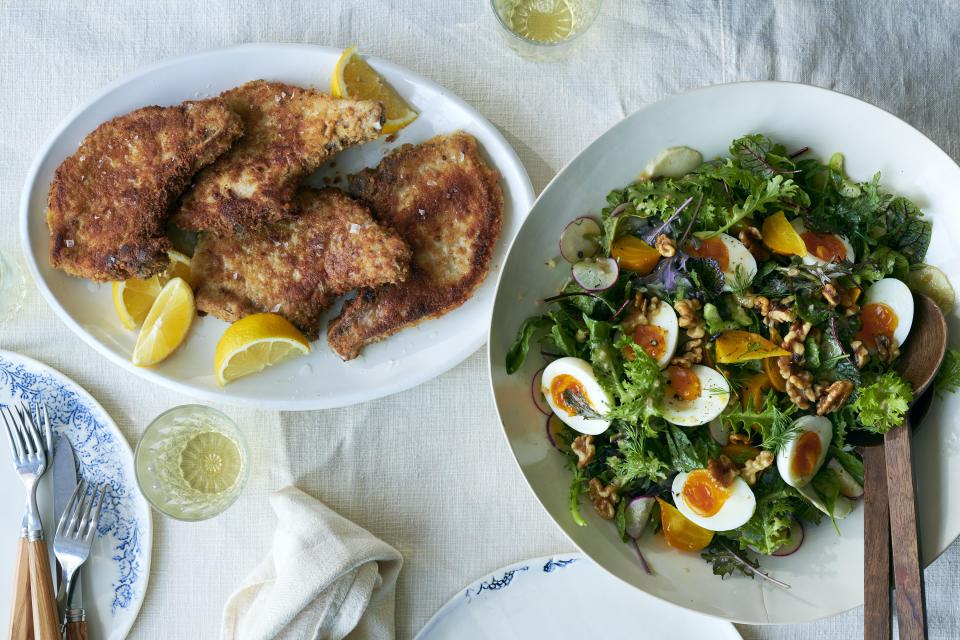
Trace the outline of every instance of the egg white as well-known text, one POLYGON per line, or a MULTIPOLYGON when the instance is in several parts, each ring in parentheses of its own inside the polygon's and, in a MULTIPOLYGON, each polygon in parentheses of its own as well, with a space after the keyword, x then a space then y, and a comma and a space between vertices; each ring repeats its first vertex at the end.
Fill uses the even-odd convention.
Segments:
MULTIPOLYGON (((855 260, 855 253, 852 245, 846 237, 841 234, 827 234, 835 237, 842 243, 845 249, 846 253, 844 260, 854 262, 855 260)), ((830 264, 809 252, 801 259, 805 265, 816 266, 830 264)), ((796 218, 791 221, 792 226, 799 236, 808 231, 801 218, 796 218)))
POLYGON ((661 413, 665 419, 676 425, 683 426, 693 426, 705 424, 718 416, 728 404, 730 396, 730 390, 726 380, 718 371, 702 365, 694 364, 689 368, 699 378, 701 390, 700 395, 692 400, 688 401, 674 397, 668 386, 661 407, 661 413))
POLYGON ((912 293, 906 284, 896 278, 884 278, 871 285, 864 294, 862 307, 872 303, 883 303, 890 307, 896 316, 898 323, 893 335, 898 345, 903 345, 909 335, 914 314, 914 302, 912 293))
POLYGON ((566 410, 555 405, 550 390, 551 383, 557 376, 565 374, 573 377, 580 383, 587 397, 589 405, 600 414, 606 414, 614 402, 607 392, 602 388, 594 374, 592 366, 585 360, 573 357, 564 357, 553 361, 545 367, 542 376, 541 389, 549 406, 560 419, 569 426, 581 433, 592 435, 597 435, 605 431, 609 426, 610 422, 606 420, 597 418, 588 418, 578 415, 570 416, 566 410))
POLYGON ((807 485, 823 464, 826 457, 828 448, 833 436, 833 427, 829 419, 822 416, 806 415, 796 419, 795 424, 799 429, 795 437, 782 446, 777 453, 777 465, 780 475, 787 484, 796 488, 801 488, 807 485), (798 475, 793 472, 791 464, 795 456, 799 439, 807 432, 814 432, 820 440, 821 450, 817 461, 809 474, 798 475))
POLYGON ((687 504, 682 492, 685 483, 689 474, 683 471, 675 477, 672 487, 674 502, 678 510, 689 520, 706 529, 714 531, 728 531, 741 526, 751 519, 756 507, 756 501, 755 496, 747 483, 739 476, 735 477, 729 496, 715 515, 707 517, 698 515, 687 504))
POLYGON ((741 241, 727 234, 720 234, 716 237, 724 244, 728 253, 728 267, 723 271, 725 283, 723 291, 732 291, 731 283, 738 279, 737 274, 738 266, 747 282, 752 282, 757 272, 757 264, 755 258, 741 241))
POLYGON ((664 331, 666 348, 663 355, 657 361, 659 366, 662 370, 668 366, 675 353, 679 334, 679 327, 676 313, 672 307, 665 302, 661 302, 653 314, 648 315, 648 324, 658 327, 664 331))

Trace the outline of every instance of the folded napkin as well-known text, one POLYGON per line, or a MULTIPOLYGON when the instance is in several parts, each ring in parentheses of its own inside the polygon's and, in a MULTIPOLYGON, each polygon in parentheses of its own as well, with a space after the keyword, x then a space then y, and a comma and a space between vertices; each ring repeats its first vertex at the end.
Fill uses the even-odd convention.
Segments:
POLYGON ((269 500, 279 520, 271 551, 229 598, 224 609, 221 633, 221 640, 249 640, 270 638, 336 640, 346 638, 388 640, 394 638, 395 616, 395 583, 402 564, 402 556, 395 549, 293 486, 287 486, 274 493, 269 500))

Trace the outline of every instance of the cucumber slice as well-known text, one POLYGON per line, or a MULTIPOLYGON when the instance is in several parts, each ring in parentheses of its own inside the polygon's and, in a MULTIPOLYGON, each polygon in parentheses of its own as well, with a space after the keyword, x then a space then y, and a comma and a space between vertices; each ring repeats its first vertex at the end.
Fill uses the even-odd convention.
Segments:
POLYGON ((842 465, 835 458, 831 458, 826 466, 833 471, 838 476, 840 494, 848 498, 861 498, 865 490, 842 465))
POLYGON ((649 521, 653 506, 655 502, 655 498, 651 496, 642 496, 633 499, 627 506, 625 510, 625 531, 627 535, 636 540, 644 531, 649 521))
POLYGON ((648 163, 644 171, 644 175, 649 178, 665 177, 670 178, 680 178, 698 168, 703 162, 703 155, 698 151, 686 146, 666 148, 648 163))

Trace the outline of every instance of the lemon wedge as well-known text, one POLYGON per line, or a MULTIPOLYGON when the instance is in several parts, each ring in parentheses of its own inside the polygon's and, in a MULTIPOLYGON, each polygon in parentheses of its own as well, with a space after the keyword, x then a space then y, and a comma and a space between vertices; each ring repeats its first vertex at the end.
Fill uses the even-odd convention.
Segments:
POLYGON ((135 279, 112 283, 112 290, 114 305, 123 325, 128 329, 133 330, 143 322, 153 303, 166 283, 177 277, 184 279, 192 288, 193 284, 191 277, 191 261, 190 257, 176 250, 170 250, 168 254, 170 262, 167 268, 163 273, 145 280, 135 279))
POLYGON ((383 103, 387 118, 382 129, 382 134, 393 133, 407 126, 417 118, 418 114, 367 62, 356 53, 356 47, 353 46, 344 51, 337 63, 331 81, 331 93, 334 97, 373 100, 383 103))
POLYGON ((215 431, 209 431, 195 436, 185 445, 180 455, 180 468, 183 478, 189 486, 198 491, 210 494, 222 493, 232 488, 240 476, 242 468, 242 460, 239 448, 231 438, 215 431))
POLYGON ((159 277, 155 275, 147 280, 135 279, 112 283, 112 292, 114 305, 122 323, 128 329, 133 330, 143 322, 156 298, 159 294, 162 288, 159 277))
POLYGON ((191 257, 176 250, 169 250, 168 254, 170 262, 166 270, 161 276, 161 282, 165 284, 168 281, 178 277, 184 280, 193 287, 194 285, 191 274, 191 257))
POLYGON ((183 341, 192 323, 195 312, 195 304, 192 290, 186 281, 179 277, 171 280, 161 290, 145 318, 132 354, 132 362, 138 366, 148 366, 158 363, 174 352, 183 341))
POLYGON ((261 371, 269 366, 295 358, 310 352, 309 343, 300 331, 280 315, 269 313, 258 313, 246 317, 232 324, 225 332, 217 344, 215 356, 215 370, 218 381, 221 386, 241 377, 261 371))

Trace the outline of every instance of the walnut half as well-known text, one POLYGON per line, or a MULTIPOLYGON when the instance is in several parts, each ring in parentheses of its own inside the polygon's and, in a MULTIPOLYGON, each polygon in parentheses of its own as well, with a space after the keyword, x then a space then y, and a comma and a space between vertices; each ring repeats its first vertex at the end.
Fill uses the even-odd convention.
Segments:
POLYGON ((571 444, 571 449, 578 457, 577 468, 582 468, 588 464, 592 459, 596 451, 594 443, 594 435, 583 434, 575 438, 571 444))
POLYGON ((774 459, 773 453, 769 451, 763 450, 755 457, 745 462, 740 474, 749 485, 753 486, 756 482, 758 474, 770 466, 774 459))
POLYGON ((596 478, 591 478, 588 484, 590 499, 596 511, 602 518, 610 520, 614 518, 615 514, 615 506, 619 499, 614 486, 610 485, 604 486, 600 480, 596 478))
POLYGON ((835 411, 843 407, 853 390, 853 383, 846 380, 841 380, 833 383, 828 387, 820 398, 817 404, 817 415, 823 415, 827 413, 835 411))

